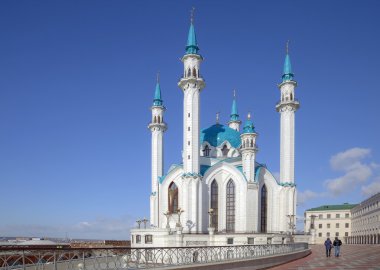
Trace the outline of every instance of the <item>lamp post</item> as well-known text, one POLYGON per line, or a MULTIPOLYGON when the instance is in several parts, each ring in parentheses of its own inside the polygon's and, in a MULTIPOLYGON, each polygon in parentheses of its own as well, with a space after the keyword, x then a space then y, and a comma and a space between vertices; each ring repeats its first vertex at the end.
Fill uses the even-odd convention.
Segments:
POLYGON ((293 235, 295 227, 295 215, 293 214, 291 215, 287 215, 287 216, 289 219, 289 223, 288 223, 290 231, 291 239, 292 243, 294 239, 293 240, 293 235))
POLYGON ((181 214, 185 211, 180 208, 178 208, 176 212, 178 216, 178 222, 176 223, 176 227, 182 227, 180 217, 181 219, 181 214))
POLYGON ((315 223, 314 225, 315 219, 317 216, 315 215, 311 215, 310 218, 311 218, 310 229, 315 229, 315 223))
POLYGON ((142 221, 143 220, 138 220, 136 221, 138 225, 138 229, 140 229, 142 221))
POLYGON ((214 227, 213 220, 214 213, 214 209, 212 208, 210 208, 208 212, 209 216, 209 225, 210 223, 209 227, 212 228, 214 227))
POLYGON ((172 214, 168 211, 167 211, 163 213, 165 216, 167 221, 166 228, 169 229, 170 229, 169 220, 169 219, 171 215, 172 214))
POLYGON ((146 225, 148 221, 145 217, 143 218, 145 219, 141 220, 144 224, 144 229, 146 229, 146 225))

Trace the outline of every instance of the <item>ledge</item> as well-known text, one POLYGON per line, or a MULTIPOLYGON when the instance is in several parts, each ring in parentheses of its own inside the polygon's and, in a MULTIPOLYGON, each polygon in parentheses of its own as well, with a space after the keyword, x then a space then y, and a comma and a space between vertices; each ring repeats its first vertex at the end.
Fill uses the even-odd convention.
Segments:
POLYGON ((225 262, 216 263, 198 264, 179 266, 174 267, 156 268, 159 269, 178 269, 185 270, 190 269, 188 270, 198 269, 213 270, 236 269, 248 269, 252 270, 261 269, 267 269, 279 265, 303 258, 311 254, 311 249, 306 249, 308 250, 299 251, 291 253, 272 256, 263 257, 255 259, 248 259, 225 262))

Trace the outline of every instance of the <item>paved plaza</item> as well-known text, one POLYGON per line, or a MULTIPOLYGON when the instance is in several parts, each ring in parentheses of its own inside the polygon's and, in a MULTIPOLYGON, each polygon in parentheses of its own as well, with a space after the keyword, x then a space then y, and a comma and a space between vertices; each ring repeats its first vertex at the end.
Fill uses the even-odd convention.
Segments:
POLYGON ((324 245, 311 245, 312 254, 306 257, 286 264, 271 268, 271 270, 293 270, 316 269, 343 269, 372 270, 376 269, 380 270, 380 245, 342 245, 341 250, 341 256, 337 258, 334 255, 334 251, 332 248, 331 257, 326 258, 324 245))

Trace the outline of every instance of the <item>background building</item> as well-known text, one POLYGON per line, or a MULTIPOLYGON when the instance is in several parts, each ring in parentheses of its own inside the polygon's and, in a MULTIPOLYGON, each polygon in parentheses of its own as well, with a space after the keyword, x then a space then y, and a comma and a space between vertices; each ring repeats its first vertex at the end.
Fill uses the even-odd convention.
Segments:
POLYGON ((311 234, 310 243, 315 244, 323 244, 327 237, 331 239, 338 237, 343 240, 351 235, 351 209, 355 207, 357 204, 345 203, 341 205, 324 205, 319 207, 313 208, 306 210, 304 215, 305 219, 304 224, 304 229, 305 233, 311 234))
POLYGON ((351 210, 352 216, 352 234, 346 238, 347 243, 356 244, 380 244, 380 193, 378 193, 364 201, 359 204, 351 210))

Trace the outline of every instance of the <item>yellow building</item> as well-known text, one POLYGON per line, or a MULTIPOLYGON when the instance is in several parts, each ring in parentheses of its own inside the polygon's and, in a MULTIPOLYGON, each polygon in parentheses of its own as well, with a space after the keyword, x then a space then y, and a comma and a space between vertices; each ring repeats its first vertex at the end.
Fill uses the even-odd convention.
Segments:
POLYGON ((318 244, 323 244, 327 238, 333 239, 336 237, 340 238, 342 241, 351 235, 351 209, 358 205, 356 204, 345 203, 340 205, 323 205, 319 207, 313 208, 306 210, 304 215, 305 219, 304 224, 304 230, 306 234, 311 234, 311 238, 313 243, 318 244))

